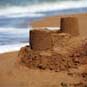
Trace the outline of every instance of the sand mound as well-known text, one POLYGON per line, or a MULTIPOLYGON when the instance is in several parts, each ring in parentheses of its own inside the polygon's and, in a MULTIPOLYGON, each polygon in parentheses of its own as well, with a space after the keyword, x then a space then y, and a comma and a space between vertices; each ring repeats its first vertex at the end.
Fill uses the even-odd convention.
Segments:
POLYGON ((27 66, 30 68, 35 68, 44 69, 48 69, 56 71, 66 70, 70 68, 75 68, 82 64, 86 64, 87 62, 87 39, 78 37, 74 38, 75 37, 71 38, 67 44, 69 44, 63 47, 64 46, 62 46, 48 50, 39 51, 35 51, 33 50, 28 46, 21 48, 20 52, 19 53, 19 57, 20 57, 22 62, 27 66))

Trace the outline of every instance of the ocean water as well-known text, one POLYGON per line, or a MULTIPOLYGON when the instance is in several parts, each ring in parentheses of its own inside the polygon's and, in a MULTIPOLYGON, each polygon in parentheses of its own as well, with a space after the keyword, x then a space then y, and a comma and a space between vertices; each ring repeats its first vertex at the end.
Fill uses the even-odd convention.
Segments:
POLYGON ((29 37, 29 31, 31 28, 30 24, 33 20, 37 20, 44 17, 48 16, 64 14, 85 13, 87 12, 87 0, 0 0, 0 53, 6 52, 9 51, 13 51, 10 49, 14 48, 14 50, 19 49, 20 49, 20 47, 28 43, 29 37))

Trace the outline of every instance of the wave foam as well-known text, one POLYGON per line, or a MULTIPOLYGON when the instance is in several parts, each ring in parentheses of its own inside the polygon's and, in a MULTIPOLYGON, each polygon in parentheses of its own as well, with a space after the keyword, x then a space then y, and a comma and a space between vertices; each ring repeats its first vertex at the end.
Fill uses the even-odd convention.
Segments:
POLYGON ((3 53, 16 51, 20 50, 20 48, 26 45, 29 45, 29 43, 24 43, 20 44, 10 45, 6 45, 0 46, 0 54, 3 53))
POLYGON ((37 16, 41 17, 39 16, 43 16, 45 15, 38 13, 41 12, 52 11, 56 10, 60 10, 67 9, 76 8, 87 7, 87 0, 82 0, 78 1, 65 1, 53 3, 45 3, 33 5, 26 6, 22 7, 24 6, 18 6, 20 7, 17 6, 9 7, 1 9, 0 10, 0 16, 9 17, 18 17, 23 16, 21 17, 25 16, 29 16, 32 17, 30 16, 34 17, 35 16, 36 17, 37 16))
POLYGON ((14 34, 25 34, 29 32, 30 28, 29 29, 23 28, 21 29, 17 28, 0 28, 0 33, 7 33, 11 34, 9 33, 14 34))

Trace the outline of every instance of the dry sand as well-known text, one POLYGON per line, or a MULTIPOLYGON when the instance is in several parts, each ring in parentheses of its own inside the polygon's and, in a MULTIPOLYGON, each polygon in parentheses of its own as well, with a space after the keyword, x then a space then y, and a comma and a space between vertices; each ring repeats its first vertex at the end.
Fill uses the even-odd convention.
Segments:
POLYGON ((19 52, 14 52, 10 53, 2 54, 0 56, 0 87, 74 87, 72 86, 73 82, 75 84, 80 84, 81 80, 82 80, 82 76, 80 76, 80 73, 85 72, 83 71, 87 70, 87 66, 86 68, 87 65, 80 66, 78 69, 72 69, 68 71, 57 72, 45 70, 46 71, 42 70, 38 70, 28 69, 28 68, 23 66, 23 65, 17 63, 17 53, 19 52), (62 85, 72 85, 70 86, 60 86, 62 85))
MULTIPOLYGON (((69 71, 65 71, 57 72, 46 70, 30 69, 21 64, 18 63, 19 59, 18 56, 18 52, 12 52, 10 53, 0 54, 0 87, 87 87, 87 68, 87 64, 79 66, 77 69, 70 69, 69 71), (85 76, 81 75, 84 74, 86 71, 86 75, 85 76), (83 82, 86 85, 86 86, 83 86, 83 82)), ((80 22, 79 20, 80 26, 81 27, 84 29, 83 32, 87 31, 86 28, 87 30, 87 23, 86 25, 87 19, 87 14, 81 14, 81 17, 80 15, 76 15, 82 19, 80 22), (81 26, 84 25, 86 26, 81 26)))

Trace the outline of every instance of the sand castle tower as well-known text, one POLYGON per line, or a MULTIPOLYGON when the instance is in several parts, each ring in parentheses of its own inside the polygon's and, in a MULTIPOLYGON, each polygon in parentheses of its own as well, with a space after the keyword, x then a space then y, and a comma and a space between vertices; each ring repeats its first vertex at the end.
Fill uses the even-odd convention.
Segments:
POLYGON ((38 29, 34 29, 36 30, 31 30, 30 33, 30 43, 31 49, 36 50, 47 50, 51 48, 52 48, 51 34, 52 33, 48 30, 43 29, 45 30, 40 29, 42 30, 38 29))
POLYGON ((78 19, 74 17, 63 17, 65 18, 61 18, 61 24, 60 22, 61 26, 61 31, 65 33, 68 33, 74 36, 78 36, 79 34, 79 28, 78 23, 78 19))

